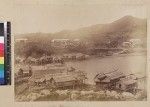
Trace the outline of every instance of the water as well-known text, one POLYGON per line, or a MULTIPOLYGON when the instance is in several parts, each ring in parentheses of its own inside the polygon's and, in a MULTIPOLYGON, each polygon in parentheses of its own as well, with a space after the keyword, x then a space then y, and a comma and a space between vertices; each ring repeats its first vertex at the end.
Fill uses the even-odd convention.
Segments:
MULTIPOLYGON (((124 74, 139 73, 141 75, 145 76, 146 66, 146 55, 142 54, 131 55, 130 53, 130 55, 108 56, 103 58, 99 57, 92 57, 87 60, 80 61, 66 62, 66 64, 69 68, 71 66, 79 70, 85 71, 87 74, 88 80, 87 78, 87 83, 94 84, 94 80, 93 80, 96 74, 103 72, 106 73, 106 72, 110 72, 117 69, 121 72, 126 73, 124 74)), ((36 74, 41 77, 46 74, 50 73, 52 72, 46 71, 41 70, 39 69, 44 69, 43 66, 33 66, 33 70, 34 68, 36 74)), ((50 64, 46 66, 49 66, 51 68, 52 65, 50 64)), ((15 67, 16 69, 19 67, 15 67)), ((14 70, 17 71, 19 70, 14 70)), ((54 68, 53 66, 52 68, 54 68)))
MULTIPOLYGON (((103 58, 93 58, 93 57, 87 60, 82 61, 66 62, 66 65, 69 66, 75 67, 77 69, 82 70, 86 72, 88 77, 87 82, 87 83, 94 84, 94 80, 93 79, 96 74, 102 72, 110 72, 116 69, 117 69, 121 72, 124 72, 125 74, 136 73, 141 73, 139 74, 145 75, 146 67, 146 55, 124 55, 120 56, 110 56, 103 58)), ((53 99, 54 97, 51 100, 51 97, 47 97, 47 95, 43 96, 43 94, 39 94, 41 91, 36 92, 28 91, 27 92, 26 86, 27 88, 27 83, 25 83, 20 86, 15 88, 17 94, 17 92, 24 92, 23 94, 17 95, 17 98, 15 99, 22 101, 26 100, 27 98, 27 102, 29 100, 33 100, 33 98, 38 99, 39 96, 42 95, 42 97, 43 99, 39 99, 39 101, 43 100, 44 99, 44 101, 55 100, 57 99, 53 99), (26 96, 27 95, 29 96, 26 96)), ((33 72, 42 77, 44 76, 42 75, 46 75, 51 72, 49 71, 42 71, 38 68, 44 69, 42 68, 44 67, 40 66, 36 69, 38 69, 38 71, 33 72)), ((144 96, 141 97, 147 98, 146 97, 146 93, 145 93, 147 89, 146 88, 146 82, 141 81, 138 85, 142 88, 139 89, 144 89, 143 94, 144 92, 144 96)), ((99 95, 99 92, 98 93, 98 94, 92 90, 88 92, 90 96, 92 95, 99 95), (92 94, 95 93, 96 93, 96 94, 92 94)), ((104 96, 100 95, 102 98, 101 100, 110 100, 108 97, 108 99, 104 96), (103 99, 104 98, 106 99, 103 99)), ((67 95, 65 91, 63 90, 61 91, 66 94, 63 96, 67 95)), ((51 68, 53 68, 52 65, 46 65, 49 66, 51 68)), ((49 93, 49 95, 53 95, 53 93, 49 93)), ((93 101, 95 99, 96 97, 93 97, 93 101)), ((112 98, 111 100, 116 97, 110 97, 112 98)), ((84 93, 85 93, 85 91, 81 91, 84 93)), ((108 94, 110 96, 111 94, 112 93, 108 94)), ((83 96, 83 100, 84 98, 85 96, 83 96)), ((85 98, 87 101, 88 99, 85 98)), ((48 92, 50 92, 49 89, 48 92)), ((134 95, 133 97, 135 98, 134 95)), ((34 66, 36 67, 38 66, 34 66)), ((117 100, 119 100, 118 98, 117 100)))
POLYGON ((77 69, 85 71, 87 74, 87 78, 88 76, 87 82, 91 84, 94 84, 94 80, 92 79, 96 76, 95 75, 101 72, 110 72, 116 69, 117 69, 121 72, 126 73, 124 74, 139 73, 142 75, 145 75, 146 69, 146 55, 125 55, 123 56, 111 56, 103 58, 91 58, 87 60, 74 62, 67 62, 66 64, 67 66, 71 66, 77 68, 77 69))

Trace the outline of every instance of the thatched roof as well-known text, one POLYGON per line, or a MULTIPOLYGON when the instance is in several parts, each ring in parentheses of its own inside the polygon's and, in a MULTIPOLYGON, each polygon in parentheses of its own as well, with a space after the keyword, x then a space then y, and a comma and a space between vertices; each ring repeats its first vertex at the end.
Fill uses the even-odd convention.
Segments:
POLYGON ((105 73, 101 73, 97 74, 95 78, 95 82, 101 82, 99 81, 104 82, 110 82, 112 80, 120 78, 125 76, 122 72, 114 71, 116 72, 105 73))
POLYGON ((56 83, 61 82, 63 82, 74 81, 79 80, 73 76, 69 75, 67 76, 55 77, 54 78, 54 79, 56 83))
POLYGON ((83 75, 81 72, 80 76, 78 73, 80 72, 72 73, 68 73, 64 72, 66 73, 62 73, 50 74, 45 75, 41 78, 37 78, 35 77, 31 78, 31 80, 29 81, 42 82, 45 80, 47 81, 52 79, 53 78, 55 82, 64 82, 78 80, 82 80, 86 79, 86 75, 83 75))
POLYGON ((124 76, 126 76, 121 72, 115 71, 117 72, 108 73, 110 74, 105 74, 106 76, 112 80, 123 77, 124 76))
POLYGON ((133 84, 137 82, 137 77, 135 75, 131 74, 129 76, 128 74, 125 78, 121 78, 119 82, 122 84, 128 85, 133 84))
POLYGON ((125 80, 127 81, 123 81, 120 83, 127 85, 133 84, 137 82, 136 80, 125 80))

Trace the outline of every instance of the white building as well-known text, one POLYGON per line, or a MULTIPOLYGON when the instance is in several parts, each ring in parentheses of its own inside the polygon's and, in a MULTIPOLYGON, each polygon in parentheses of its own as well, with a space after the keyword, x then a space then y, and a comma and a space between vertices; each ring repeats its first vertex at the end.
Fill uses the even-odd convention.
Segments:
POLYGON ((143 43, 141 39, 130 39, 130 41, 129 41, 132 45, 132 47, 139 47, 143 45, 143 43))
POLYGON ((68 39, 54 39, 51 41, 53 46, 56 47, 66 47, 69 43, 70 40, 68 39))
POLYGON ((123 42, 122 46, 126 48, 128 48, 132 46, 132 43, 130 42, 123 42))
POLYGON ((126 48, 134 48, 141 47, 143 44, 142 40, 138 39, 130 39, 129 41, 123 42, 122 46, 126 48))
POLYGON ((18 38, 20 39, 15 39, 15 42, 25 42, 23 43, 27 42, 28 39, 26 38, 18 38))

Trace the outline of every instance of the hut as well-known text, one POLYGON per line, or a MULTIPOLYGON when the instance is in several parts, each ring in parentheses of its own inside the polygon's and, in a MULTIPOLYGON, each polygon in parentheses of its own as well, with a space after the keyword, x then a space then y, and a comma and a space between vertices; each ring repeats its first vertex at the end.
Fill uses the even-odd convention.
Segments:
POLYGON ((122 78, 121 80, 120 78, 120 82, 119 80, 116 85, 116 89, 123 91, 131 92, 135 92, 137 88, 137 80, 133 79, 122 78))
POLYGON ((128 74, 130 75, 126 75, 126 77, 119 79, 121 80, 117 82, 116 89, 123 90, 121 91, 135 92, 138 87, 137 88, 138 84, 137 85, 138 81, 137 83, 138 78, 133 74, 128 74))
POLYGON ((95 77, 95 81, 97 88, 104 89, 113 90, 111 89, 116 90, 130 92, 136 92, 136 91, 138 87, 137 81, 138 79, 134 74, 124 75, 123 73, 116 71, 115 72, 105 73, 101 73, 96 75, 95 77))
POLYGON ((25 82, 28 82, 28 79, 32 76, 33 72, 32 74, 32 70, 31 66, 30 66, 26 67, 26 69, 24 68, 19 68, 18 72, 16 73, 15 74, 15 84, 21 84, 25 82))
POLYGON ((31 85, 36 86, 50 87, 55 88, 67 89, 68 88, 74 89, 76 87, 83 86, 84 83, 85 85, 85 79, 87 79, 86 75, 83 71, 77 70, 74 69, 73 71, 69 71, 65 69, 61 69, 60 71, 64 70, 64 72, 58 72, 59 69, 57 68, 54 69, 57 70, 57 74, 56 72, 54 73, 45 74, 37 77, 36 75, 35 77, 35 75, 30 78, 30 80, 29 80, 31 85))
POLYGON ((80 79, 82 78, 77 78, 76 76, 63 74, 64 75, 51 75, 44 77, 46 78, 42 77, 44 78, 34 79, 30 80, 30 82, 32 85, 39 86, 46 86, 56 88, 66 89, 69 88, 73 89, 78 86, 80 86, 84 84, 83 79, 84 81, 84 78, 80 79), (32 84, 33 83, 35 84, 32 84))
POLYGON ((25 69, 21 68, 19 68, 17 75, 17 77, 22 77, 20 78, 27 77, 33 76, 32 75, 32 70, 31 66, 29 66, 25 69))
POLYGON ((126 76, 122 73, 117 71, 112 71, 114 72, 104 73, 100 73, 95 76, 94 80, 96 84, 96 87, 102 89, 109 89, 109 90, 117 88, 116 87, 117 82, 121 79, 119 78, 122 78, 126 76))
POLYGON ((54 77, 53 78, 53 82, 54 80, 53 84, 54 82, 57 88, 64 88, 62 89, 66 88, 70 88, 69 87, 73 89, 74 89, 74 87, 80 84, 79 80, 73 76, 69 75, 70 76, 66 75, 68 76, 54 77))

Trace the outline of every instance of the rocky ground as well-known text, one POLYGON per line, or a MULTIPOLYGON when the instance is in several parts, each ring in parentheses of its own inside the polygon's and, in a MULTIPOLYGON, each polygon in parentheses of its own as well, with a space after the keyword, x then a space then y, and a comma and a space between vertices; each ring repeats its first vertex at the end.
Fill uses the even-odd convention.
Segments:
POLYGON ((24 93, 20 95, 16 95, 16 101, 137 101, 146 100, 147 96, 145 91, 140 91, 135 94, 130 93, 128 92, 124 92, 120 93, 115 91, 106 91, 100 90, 102 91, 85 90, 80 91, 78 90, 56 90, 54 91, 50 89, 43 89, 41 90, 35 91, 24 93))

